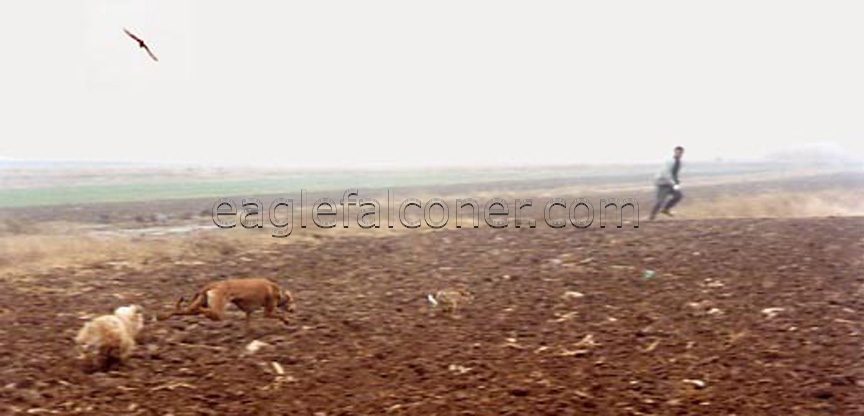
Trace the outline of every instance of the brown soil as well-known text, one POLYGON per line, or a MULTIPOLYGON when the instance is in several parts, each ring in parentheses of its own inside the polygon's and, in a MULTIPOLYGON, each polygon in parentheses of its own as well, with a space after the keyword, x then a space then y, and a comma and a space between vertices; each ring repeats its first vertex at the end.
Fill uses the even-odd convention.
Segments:
POLYGON ((864 412, 864 353, 862 341, 864 301, 862 218, 643 222, 640 229, 513 229, 446 229, 384 238, 327 238, 281 246, 269 252, 239 252, 202 263, 165 261, 134 268, 121 264, 74 267, 0 282, 0 412, 79 414, 515 414, 859 414, 864 412), (139 303, 151 313, 168 309, 176 298, 213 279, 253 274, 277 278, 293 291, 298 302, 291 326, 258 317, 248 335, 238 313, 219 323, 193 317, 147 323, 139 347, 128 364, 108 373, 85 374, 74 359, 72 338, 86 318, 124 304, 139 303), (469 286, 477 298, 452 317, 431 308, 424 298, 428 292, 454 286, 469 286), (271 344, 254 354, 244 354, 246 344, 256 339, 271 344), (286 373, 279 377, 271 362, 280 363, 286 373), (647 269, 657 272, 653 277, 642 277, 647 269))

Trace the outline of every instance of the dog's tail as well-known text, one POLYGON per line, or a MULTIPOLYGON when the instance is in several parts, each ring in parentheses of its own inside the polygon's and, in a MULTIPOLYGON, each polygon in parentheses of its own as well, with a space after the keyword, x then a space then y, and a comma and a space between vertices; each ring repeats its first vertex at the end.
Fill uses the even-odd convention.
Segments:
POLYGON ((181 296, 176 302, 174 310, 168 313, 159 315, 157 316, 157 320, 161 321, 177 315, 182 315, 184 312, 182 305, 186 298, 185 296, 181 296))

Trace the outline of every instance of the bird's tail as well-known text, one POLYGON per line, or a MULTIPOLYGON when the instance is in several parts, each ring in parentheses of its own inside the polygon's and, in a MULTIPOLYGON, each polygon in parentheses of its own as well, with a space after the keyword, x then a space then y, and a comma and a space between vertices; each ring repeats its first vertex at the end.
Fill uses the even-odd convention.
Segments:
POLYGON ((428 294, 427 297, 427 299, 429 302, 433 307, 437 307, 439 303, 433 294, 428 294))

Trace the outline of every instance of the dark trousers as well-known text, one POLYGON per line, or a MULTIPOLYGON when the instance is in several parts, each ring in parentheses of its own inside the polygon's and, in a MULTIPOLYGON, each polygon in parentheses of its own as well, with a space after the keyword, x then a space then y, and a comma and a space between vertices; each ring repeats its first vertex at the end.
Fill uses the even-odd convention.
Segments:
POLYGON ((674 190, 672 185, 657 185, 657 191, 656 202, 651 212, 650 218, 654 218, 661 209, 665 210, 669 210, 673 207, 683 198, 683 194, 679 191, 674 190))

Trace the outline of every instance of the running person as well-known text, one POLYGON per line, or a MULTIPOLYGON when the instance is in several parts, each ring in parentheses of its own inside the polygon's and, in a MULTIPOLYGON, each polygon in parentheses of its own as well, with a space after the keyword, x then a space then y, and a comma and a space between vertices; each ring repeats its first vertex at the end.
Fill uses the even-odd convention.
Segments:
POLYGON ((657 189, 657 196, 656 202, 650 214, 649 220, 654 220, 658 212, 662 213, 669 216, 673 216, 670 210, 683 198, 680 188, 678 176, 681 166, 681 158, 684 152, 684 148, 678 145, 674 150, 674 155, 672 160, 667 161, 655 182, 657 189))

